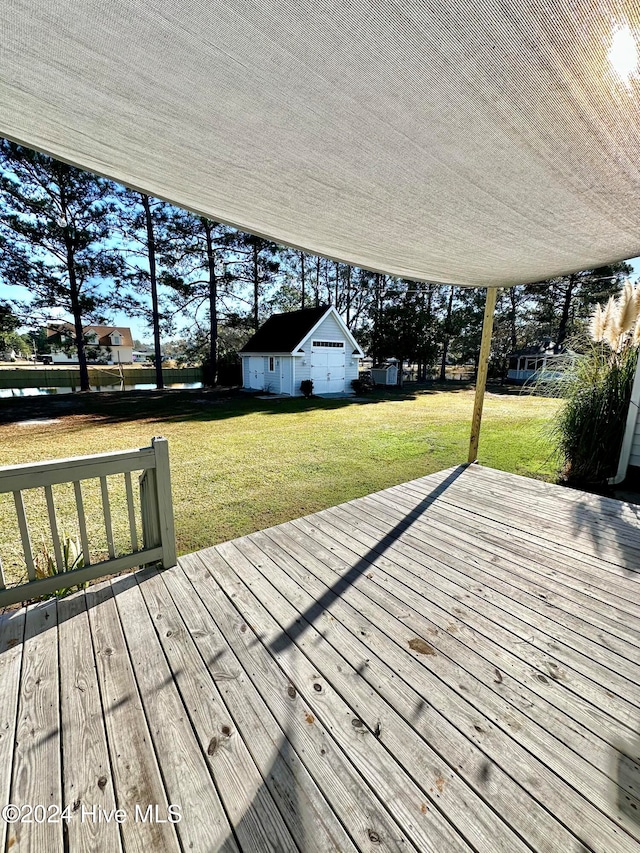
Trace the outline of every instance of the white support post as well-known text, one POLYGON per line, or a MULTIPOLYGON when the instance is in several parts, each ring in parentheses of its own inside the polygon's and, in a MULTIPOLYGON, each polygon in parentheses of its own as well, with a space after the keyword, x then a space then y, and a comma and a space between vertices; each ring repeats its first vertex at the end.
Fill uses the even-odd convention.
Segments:
POLYGON ((473 464, 477 459, 484 398, 490 353, 494 314, 497 297, 497 287, 487 288, 480 353, 478 367, 472 424, 469 449, 468 462, 473 464))
POLYGON ((175 566, 177 561, 176 552, 174 523, 172 501, 168 441, 163 437, 153 437, 152 444, 156 459, 155 473, 158 515, 163 556, 162 564, 165 569, 175 566))

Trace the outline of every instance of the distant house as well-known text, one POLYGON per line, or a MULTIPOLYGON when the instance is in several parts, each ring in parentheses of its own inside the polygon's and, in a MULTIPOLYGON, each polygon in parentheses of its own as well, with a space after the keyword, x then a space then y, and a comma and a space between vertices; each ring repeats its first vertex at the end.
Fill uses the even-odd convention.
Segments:
POLYGON ((337 311, 331 305, 272 315, 240 351, 243 373, 243 386, 249 389, 262 390, 295 396, 301 394, 300 383, 307 378, 313 380, 313 390, 315 394, 351 392, 351 382, 358 377, 358 366, 363 352, 337 311))
MULTIPOLYGON (((87 360, 107 364, 131 364, 133 360, 133 340, 130 328, 98 325, 88 325, 83 328, 86 344, 87 360)), ((73 342, 75 337, 74 328, 70 323, 61 323, 47 328, 47 341, 51 348, 51 355, 53 364, 77 364, 78 360, 76 348, 73 342)))
POLYGON ((516 383, 524 383, 544 375, 545 379, 559 378, 562 374, 562 364, 567 360, 567 351, 557 344, 553 343, 550 338, 545 338, 539 344, 509 353, 509 365, 507 375, 507 379, 516 383))

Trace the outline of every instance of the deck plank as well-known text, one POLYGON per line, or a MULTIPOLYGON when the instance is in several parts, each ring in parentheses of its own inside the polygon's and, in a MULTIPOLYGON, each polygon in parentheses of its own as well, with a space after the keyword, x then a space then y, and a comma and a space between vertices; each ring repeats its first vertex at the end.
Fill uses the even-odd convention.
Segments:
POLYGON ((415 509, 415 500, 406 493, 395 492, 392 499, 384 493, 370 496, 366 505, 375 513, 376 505, 404 510, 406 514, 418 520, 416 527, 423 542, 429 543, 429 552, 433 554, 433 549, 461 555, 463 559, 480 560, 485 571, 510 581, 512 585, 526 594, 536 596, 536 607, 575 614, 596 627, 637 647, 640 640, 640 623, 620 621, 622 612, 616 608, 621 601, 620 596, 610 596, 605 590, 596 595, 594 588, 587 591, 583 582, 565 575, 560 578, 554 573, 544 572, 544 566, 534 560, 529 552, 525 554, 510 542, 486 541, 458 526, 450 513, 441 513, 432 507, 424 518, 415 509))
MULTIPOLYGON (((203 754, 183 705, 135 576, 129 575, 111 582, 131 662, 158 762, 162 772, 168 803, 179 808, 180 818, 175 827, 183 848, 198 853, 214 850, 237 853, 238 848, 203 754)), ((141 802, 143 809, 149 804, 158 804, 158 799, 141 802)), ((161 819, 167 819, 166 810, 162 802, 161 819)))
POLYGON ((225 586, 233 582, 232 572, 247 585, 244 589, 235 584, 233 588, 244 612, 258 624, 271 652, 292 677, 302 675, 304 687, 316 718, 328 721, 336 735, 342 734, 344 746, 354 763, 360 761, 366 775, 377 786, 384 784, 385 798, 395 814, 416 815, 423 809, 424 819, 413 826, 415 842, 423 849, 452 850, 465 849, 467 843, 473 850, 512 851, 526 849, 522 842, 488 811, 485 803, 474 799, 473 793, 428 745, 362 678, 357 669, 327 643, 320 645, 321 635, 310 625, 305 635, 309 643, 295 642, 296 632, 287 635, 285 626, 296 623, 299 614, 286 598, 268 584, 241 550, 249 546, 248 538, 218 546, 217 551, 226 559, 229 570, 217 562, 214 576, 225 586), (451 832, 448 819, 454 811, 460 816, 456 826, 459 836, 451 832), (270 615, 261 611, 259 600, 268 600, 270 615), (406 770, 407 763, 411 764, 417 787, 406 770), (348 727, 349 715, 359 723, 359 727, 348 727), (379 779, 382 766, 385 770, 386 780, 379 779), (378 725, 385 735, 374 735, 378 725), (398 797, 398 789, 402 789, 403 797, 398 797), (464 820, 471 813, 474 820, 464 820), (384 747, 389 751, 383 759, 384 747))
POLYGON ((32 605, 27 608, 22 672, 11 790, 9 802, 20 807, 33 806, 32 823, 20 822, 11 824, 8 831, 7 848, 16 853, 56 853, 63 850, 63 822, 58 813, 58 822, 40 821, 35 810, 36 806, 45 807, 47 816, 56 817, 48 808, 53 807, 59 810, 62 799, 61 785, 58 650, 56 623, 56 600, 41 604, 32 605))
MULTIPOLYGON (((18 709, 18 704, 24 637, 26 610, 24 608, 0 615, 0 767, 4 769, 0 776, 0 806, 9 804, 10 787, 18 709)), ((0 819, 0 851, 4 851, 8 824, 0 819)))
MULTIPOLYGON (((520 642, 524 649, 531 649, 535 655, 543 655, 547 662, 545 670, 549 676, 563 678, 575 691, 579 688, 593 700, 601 701, 616 718, 628 726, 634 726, 640 710, 640 695, 633 680, 591 658, 589 642, 576 635, 569 635, 565 629, 546 626, 543 614, 527 613, 525 619, 515 603, 497 594, 477 577, 472 566, 466 574, 463 566, 458 570, 436 560, 421 550, 398 539, 393 544, 393 554, 411 565, 418 576, 425 571, 429 572, 430 583, 460 602, 468 604, 487 623, 487 630, 496 631, 498 626, 508 629, 512 635, 511 642, 520 642)), ((342 520, 338 509, 323 511, 322 515, 342 529, 347 527, 350 535, 372 549, 373 553, 388 554, 386 539, 389 528, 385 523, 377 524, 364 509, 351 507, 346 521, 342 520)))
MULTIPOLYGON (((415 627, 428 638, 438 638, 437 647, 445 662, 452 661, 454 668, 442 671, 437 665, 440 678, 465 697, 474 697, 479 685, 484 685, 500 698, 486 696, 485 713, 508 733, 513 729, 526 732, 529 728, 528 718, 552 734, 607 775, 611 770, 611 748, 619 739, 620 729, 613 720, 593 706, 583 707, 578 700, 565 691, 559 708, 557 683, 547 678, 538 679, 533 671, 503 646, 481 635, 466 624, 464 608, 456 607, 447 610, 430 586, 428 600, 423 591, 426 585, 390 562, 377 560, 363 578, 354 581, 353 588, 360 593, 357 606, 365 607, 370 599, 407 626, 415 627)), ((313 528, 309 520, 301 520, 275 531, 266 531, 267 535, 277 535, 282 547, 329 582, 328 568, 339 577, 349 568, 357 556, 351 541, 348 549, 320 530, 320 522, 315 518, 313 528)), ((383 612, 372 621, 388 629, 389 617, 383 612)), ((632 736, 632 729, 627 729, 627 736, 632 736)))
MULTIPOLYGON (((331 604, 329 613, 349 613, 341 621, 358 627, 363 642, 374 654, 389 655, 389 637, 400 647, 405 648, 412 629, 431 646, 434 655, 415 655, 416 660, 393 666, 391 672, 407 672, 406 681, 421 693, 423 701, 439 712, 444 720, 455 720, 471 740, 478 744, 497 766, 502 765, 534 797, 561 805, 554 810, 579 834, 587 815, 600 829, 601 849, 607 850, 611 828, 584 799, 560 781, 564 779, 579 790, 590 792, 596 805, 609 810, 610 792, 616 789, 612 781, 548 735, 544 726, 533 726, 517 706, 511 706, 493 693, 488 686, 495 678, 495 669, 488 660, 476 683, 463 675, 457 662, 448 661, 442 652, 446 650, 447 630, 438 633, 417 611, 412 619, 407 602, 411 602, 410 586, 400 591, 401 598, 393 600, 388 593, 399 591, 385 584, 376 606, 366 599, 382 569, 376 564, 368 578, 367 573, 340 589, 340 601, 331 604), (446 683, 454 692, 450 693, 434 680, 426 682, 421 666, 446 683), (546 764, 555 768, 557 777, 547 771, 546 764), (383 626, 385 636, 374 626, 383 626), (402 614, 401 619, 394 616, 394 612, 402 614)), ((298 550, 298 555, 307 570, 317 572, 327 559, 312 561, 310 535, 306 541, 308 556, 298 550)), ((267 532, 280 545, 291 525, 267 532)), ((626 825, 625 816, 612 813, 618 823, 626 825)), ((349 573, 352 561, 343 563, 342 572, 349 573)), ((324 603, 327 586, 323 593, 320 586, 316 590, 324 603)), ((432 726, 440 731, 442 724, 430 720, 432 726)), ((305 588, 313 585, 308 576, 304 582, 305 588)), ((605 766, 609 769, 610 757, 605 754, 605 766)), ((581 744, 583 750, 588 751, 588 740, 581 744)), ((419 607, 423 598, 415 595, 419 607)), ((564 849, 567 845, 556 845, 555 849, 564 849)), ((333 553, 340 550, 336 541, 333 553)), ((331 621, 331 635, 336 631, 331 621)), ((523 820, 516 810, 512 814, 523 820)), ((452 755, 451 747, 444 754, 452 755)), ((339 580, 334 576, 332 586, 339 580)), ((636 792, 640 789, 636 778, 636 792)), ((377 683, 386 684, 382 678, 377 683)))
POLYGON ((570 578, 588 583, 596 595, 601 592, 613 597, 611 603, 636 616, 640 615, 640 603, 637 596, 636 575, 597 558, 574 550, 572 546, 573 541, 579 534, 575 532, 556 531, 554 535, 539 537, 535 526, 529 530, 523 530, 512 526, 506 508, 485 510, 482 493, 469 491, 462 497, 449 499, 449 495, 441 495, 436 503, 428 497, 430 489, 429 484, 419 480, 393 487, 382 494, 393 499, 400 495, 406 497, 411 496, 422 509, 427 505, 429 514, 454 520, 461 529, 477 532, 480 539, 488 544, 495 543, 507 543, 521 556, 533 558, 542 567, 564 581, 570 578), (629 599, 622 595, 617 582, 622 578, 622 588, 630 591, 635 589, 636 593, 629 599))
MULTIPOLYGON (((201 718, 202 691, 211 696, 203 720, 205 739, 215 730, 215 742, 209 741, 210 760, 242 848, 261 850, 284 850, 291 842, 283 825, 288 827, 299 848, 310 853, 323 853, 327 850, 350 852, 357 850, 275 719, 221 633, 216 630, 210 613, 183 571, 172 571, 162 574, 162 584, 181 606, 190 637, 178 627, 176 640, 177 607, 171 610, 166 607, 166 596, 159 592, 152 605, 153 611, 161 612, 163 626, 170 626, 172 644, 182 641, 199 650, 199 660, 193 661, 184 649, 181 653, 182 666, 175 662, 179 685, 187 678, 195 678, 193 702, 187 700, 190 690, 181 686, 187 707, 193 707, 195 715, 201 718), (240 737, 231 737, 234 727, 240 737)), ((145 596, 150 595, 149 583, 142 586, 145 596)), ((167 653, 173 657, 174 651, 167 645, 167 653)))
MULTIPOLYGON (((572 648, 609 667, 633 683, 640 681, 640 666, 635 661, 637 643, 610 635, 604 638, 601 633, 595 638, 594 626, 583 609, 574 608, 558 611, 541 606, 539 595, 531 594, 543 591, 534 584, 529 584, 529 591, 514 583, 513 572, 500 572, 495 562, 483 559, 479 553, 473 554, 458 548, 455 541, 442 541, 430 532, 430 516, 409 516, 399 501, 395 504, 388 502, 383 504, 365 499, 355 508, 336 507, 334 511, 350 522, 355 514, 379 530, 391 533, 398 524, 410 518, 412 522, 399 541, 418 552, 425 553, 454 572, 450 577, 468 578, 481 584, 485 590, 491 590, 491 600, 500 606, 506 605, 511 612, 525 622, 564 642, 572 648)), ((543 593, 547 595, 546 584, 543 593)))
MULTIPOLYGON (((257 637, 256 631, 263 640, 262 618, 258 621, 248 613, 232 612, 224 599, 230 595, 237 599, 236 591, 230 589, 221 595, 221 588, 209 570, 213 564, 226 570, 224 560, 213 548, 204 552, 181 558, 181 564, 211 614, 223 636, 233 638, 233 650, 277 719, 288 740, 324 792, 333 809, 357 845, 358 849, 370 853, 383 849, 391 851, 432 850, 431 845, 421 848, 416 847, 409 838, 410 828, 404 828, 399 811, 386 801, 387 783, 372 785, 369 775, 361 775, 354 765, 351 749, 343 750, 334 737, 334 728, 323 724, 316 716, 314 706, 302 691, 303 673, 285 673, 257 637)), ((421 816, 422 799, 413 804, 412 822, 421 816)), ((337 728, 345 728, 341 718, 337 728)), ((347 726, 354 715, 349 713, 347 726)))
POLYGON ((60 697, 63 762, 63 807, 68 808, 71 816, 66 823, 69 848, 78 853, 110 853, 122 851, 119 827, 116 822, 100 823, 87 816, 93 814, 94 807, 109 813, 116 807, 113 781, 108 753, 101 703, 85 598, 82 592, 58 602, 58 629, 60 664, 60 697))
MULTIPOLYGON (((215 682, 206 667, 185 627, 165 584, 159 575, 148 574, 138 577, 139 585, 184 704, 224 806, 241 848, 288 852, 298 850, 284 823, 276 819, 279 815, 271 797, 263 786, 263 781, 242 738, 228 736, 230 716, 215 682), (251 809, 246 807, 247 800, 251 802, 251 809)), ((224 685, 227 677, 232 681, 237 673, 219 666, 214 670, 224 685)), ((193 609, 191 603, 185 610, 193 609)))
MULTIPOLYGON (((387 611, 352 607, 343 595, 328 596, 327 591, 339 579, 329 571, 328 586, 311 574, 310 561, 298 551, 300 562, 287 553, 283 530, 241 540, 237 545, 265 577, 303 614, 318 600, 327 601, 326 609, 318 621, 318 628, 327 641, 347 661, 362 662, 356 670, 390 708, 376 697, 370 706, 379 707, 378 716, 386 718, 386 725, 381 726, 379 738, 395 756, 398 752, 393 735, 396 713, 420 738, 408 737, 404 769, 414 773, 417 754, 431 751, 437 764, 447 763, 454 774, 451 794, 449 820, 462 827, 460 803, 473 815, 475 833, 479 833, 478 817, 483 811, 476 798, 486 800, 518 834, 541 851, 565 849, 576 840, 477 746, 478 734, 475 728, 480 718, 473 710, 465 712, 464 703, 455 694, 439 689, 444 701, 442 711, 437 711, 433 693, 436 684, 406 650, 407 630, 401 630, 400 643, 392 642, 375 626, 381 618, 387 625, 392 617, 387 611), (467 729, 466 735, 449 722, 454 718, 467 729)), ((493 839, 473 838, 474 847, 500 850, 500 838, 504 835, 506 849, 516 848, 512 835, 492 816, 493 839)), ((312 635, 307 640, 306 633, 297 640, 313 660, 316 655, 312 635)), ((429 790, 445 811, 443 792, 434 783, 429 790)))
POLYGON ((139 695, 126 644, 112 592, 108 584, 100 584, 85 591, 96 662, 117 804, 125 812, 126 818, 120 825, 125 853, 149 853, 156 850, 179 853, 180 847, 173 824, 135 821, 136 806, 142 807, 144 813, 149 805, 158 805, 166 811, 168 800, 139 695))

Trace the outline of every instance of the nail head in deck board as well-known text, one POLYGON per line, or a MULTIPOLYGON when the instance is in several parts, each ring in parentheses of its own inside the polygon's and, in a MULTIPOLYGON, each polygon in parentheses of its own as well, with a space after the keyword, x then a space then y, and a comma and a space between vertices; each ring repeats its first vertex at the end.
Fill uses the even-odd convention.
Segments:
MULTIPOLYGON (((135 815, 136 804, 146 808, 149 804, 167 808, 167 799, 146 721, 141 710, 141 704, 114 599, 108 585, 102 584, 87 590, 86 595, 94 647, 117 804, 129 815, 135 815)), ((180 848, 173 824, 148 824, 127 820, 120 825, 125 853, 149 853, 156 850, 179 853, 180 848)))
MULTIPOLYGON (((60 806, 62 801, 61 778, 58 661, 58 645, 56 625, 56 601, 31 605, 27 610, 22 672, 11 789, 9 802, 18 805, 60 806)), ((7 849, 37 853, 63 851, 62 823, 14 823, 7 830, 7 849)))
MULTIPOLYGON (((375 789, 357 772, 348 756, 336 744, 330 732, 321 725, 308 725, 303 721, 304 703, 299 694, 294 701, 284 691, 288 680, 274 659, 263 645, 249 638, 234 642, 233 649, 283 730, 329 802, 331 807, 354 840, 359 850, 372 851, 380 848, 371 846, 368 830, 374 826, 389 850, 398 851, 417 850, 404 831, 385 807, 379 790, 375 789)), ((225 638, 230 636, 229 631, 238 619, 230 600, 218 585, 197 555, 180 558, 180 563, 225 638)), ((208 566, 210 560, 223 560, 210 548, 205 555, 208 566)))
MULTIPOLYGON (((15 742, 15 735, 18 711, 22 657, 24 645, 24 634, 26 613, 25 608, 11 612, 0 614, 0 769, 0 807, 9 803, 11 772, 15 742)), ((9 825, 0 819, 0 851, 4 851, 6 835, 9 825)))
POLYGON ((63 775, 63 807, 70 807, 71 819, 66 823, 69 851, 73 853, 118 853, 122 850, 119 827, 115 822, 99 823, 90 819, 82 820, 83 808, 90 812, 94 805, 108 813, 116 808, 114 787, 110 764, 85 597, 83 593, 77 593, 58 602, 58 628, 60 659, 60 698, 62 733, 63 775))

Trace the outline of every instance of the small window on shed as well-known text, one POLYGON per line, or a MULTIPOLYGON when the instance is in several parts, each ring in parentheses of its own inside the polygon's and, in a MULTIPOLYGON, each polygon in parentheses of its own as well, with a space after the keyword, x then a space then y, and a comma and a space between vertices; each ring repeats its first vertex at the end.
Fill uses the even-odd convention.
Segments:
POLYGON ((275 368, 274 361, 274 357, 269 357, 269 372, 273 372, 275 368))
POLYGON ((312 343, 313 347, 340 348, 344 348, 344 342, 340 341, 341 342, 335 341, 318 341, 314 340, 312 343))

